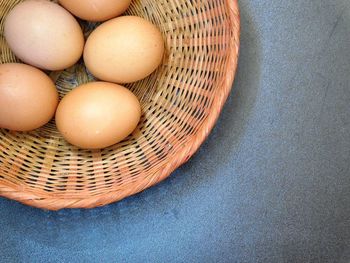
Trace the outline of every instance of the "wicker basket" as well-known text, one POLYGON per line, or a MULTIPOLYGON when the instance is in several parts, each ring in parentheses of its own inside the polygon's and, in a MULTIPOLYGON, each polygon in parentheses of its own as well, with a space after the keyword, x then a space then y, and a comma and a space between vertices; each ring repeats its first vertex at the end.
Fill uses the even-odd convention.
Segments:
MULTIPOLYGON (((165 38, 167 51, 163 64, 153 75, 142 81, 128 86, 136 94, 142 103, 143 115, 141 122, 133 135, 117 145, 103 150, 93 151, 80 150, 68 144, 58 132, 53 121, 40 129, 30 133, 17 133, 0 129, 0 195, 36 207, 52 210, 67 208, 89 208, 109 204, 139 192, 163 180, 173 171, 191 157, 208 135, 215 123, 230 91, 236 69, 239 47, 239 16, 237 0, 134 0, 127 13, 147 18, 160 28, 165 38)), ((51 72, 51 77, 55 80, 61 96, 78 85, 92 80, 82 62, 64 72, 51 72)), ((0 41, 0 62, 4 63, 16 61, 1 33, 0 41)), ((6 15, 20 0, 0 0, 1 24, 1 32, 6 15)), ((81 22, 87 36, 95 24, 81 22)))

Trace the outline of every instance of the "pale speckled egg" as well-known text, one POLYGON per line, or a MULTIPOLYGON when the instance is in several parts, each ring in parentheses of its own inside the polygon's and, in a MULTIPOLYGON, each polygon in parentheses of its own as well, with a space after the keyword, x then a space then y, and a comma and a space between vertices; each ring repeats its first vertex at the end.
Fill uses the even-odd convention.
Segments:
POLYGON ((87 84, 82 85, 68 93, 59 104, 56 114, 56 124, 58 129, 66 140, 70 143, 84 149, 98 149, 108 147, 121 141, 131 134, 138 125, 141 115, 141 106, 136 96, 129 90, 119 85, 105 82, 92 82, 87 84))
POLYGON ((0 65, 0 128, 4 128, 15 131, 30 131, 38 128, 44 125, 51 120, 54 115, 58 104, 59 97, 54 83, 45 73, 31 66, 17 63, 6 64, 0 65))
POLYGON ((142 18, 133 16, 123 16, 108 21, 99 26, 89 37, 86 43, 84 51, 84 60, 87 67, 94 76, 101 80, 118 83, 129 83, 138 81, 148 76, 157 69, 157 67, 161 64, 164 53, 164 42, 160 30, 154 25, 148 21, 142 18))
POLYGON ((104 21, 118 16, 125 12, 129 6, 132 0, 59 0, 59 3, 73 14, 78 17, 84 20, 97 22, 100 21, 104 21))
POLYGON ((4 29, 5 38, 10 48, 19 59, 26 63, 42 69, 55 71, 67 68, 75 64, 80 58, 82 54, 84 46, 84 38, 82 30, 75 18, 66 10, 57 4, 46 0, 27 0, 15 6, 6 17, 4 29))

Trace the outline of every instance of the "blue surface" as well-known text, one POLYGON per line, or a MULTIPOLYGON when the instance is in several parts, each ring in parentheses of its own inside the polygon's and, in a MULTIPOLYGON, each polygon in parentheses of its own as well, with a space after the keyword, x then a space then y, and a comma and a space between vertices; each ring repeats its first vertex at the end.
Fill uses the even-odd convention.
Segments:
POLYGON ((268 1, 250 0, 241 0, 242 24, 242 46, 239 68, 234 90, 212 135, 192 160, 177 171, 169 180, 136 196, 106 207, 92 210, 69 210, 57 212, 48 212, 24 206, 12 201, 0 199, 0 262, 244 262, 329 262, 350 263, 350 66, 350 2, 346 0, 272 0, 268 1))

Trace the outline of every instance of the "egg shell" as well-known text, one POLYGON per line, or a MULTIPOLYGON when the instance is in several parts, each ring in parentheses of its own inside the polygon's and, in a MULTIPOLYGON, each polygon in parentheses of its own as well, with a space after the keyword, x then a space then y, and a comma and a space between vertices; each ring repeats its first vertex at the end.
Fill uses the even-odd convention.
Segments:
POLYGON ((129 90, 117 84, 102 82, 92 82, 80 86, 67 94, 59 104, 56 114, 56 124, 58 129, 66 140, 74 145, 84 149, 96 149, 108 147, 119 142, 124 139, 134 131, 140 119, 141 113, 141 106, 136 96, 129 90))
POLYGON ((84 46, 84 38, 82 30, 75 18, 66 10, 59 5, 46 0, 27 0, 16 5, 7 16, 5 20, 4 33, 7 43, 16 56, 21 60, 26 63, 42 69, 55 71, 65 69, 73 65, 79 60, 82 55, 84 46))
POLYGON ((96 22, 101 22, 118 16, 125 12, 129 6, 132 0, 59 0, 59 3, 73 14, 78 17, 84 20, 96 22))
POLYGON ((16 131, 30 131, 38 128, 46 124, 54 115, 58 104, 59 96, 53 81, 43 72, 31 66, 15 63, 6 64, 0 65, 0 128, 4 128, 16 131))
POLYGON ((84 53, 84 60, 87 67, 94 76, 101 80, 123 84, 124 83, 129 83, 138 81, 148 76, 157 69, 157 67, 161 64, 164 53, 164 42, 160 30, 154 25, 148 21, 142 18, 133 16, 124 16, 107 21, 99 26, 89 37, 86 43, 84 53))

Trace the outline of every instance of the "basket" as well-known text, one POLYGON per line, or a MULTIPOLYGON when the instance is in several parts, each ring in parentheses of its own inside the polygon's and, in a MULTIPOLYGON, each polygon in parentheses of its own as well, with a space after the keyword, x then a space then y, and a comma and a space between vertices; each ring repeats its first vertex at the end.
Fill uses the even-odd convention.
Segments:
MULTIPOLYGON (((0 196, 15 200, 31 206, 51 210, 57 210, 65 208, 91 208, 112 203, 139 192, 163 180, 194 154, 212 129, 217 119, 231 89, 238 59, 240 22, 237 0, 133 0, 127 14, 138 15, 151 21, 161 29, 166 43, 166 53, 162 66, 151 76, 139 82, 128 85, 141 101, 143 114, 141 121, 135 132, 124 141, 107 149, 90 151, 79 149, 67 143, 56 129, 54 121, 35 131, 28 133, 19 133, 0 129, 0 196)), ((61 97, 76 86, 94 80, 84 66, 83 61, 66 71, 49 73, 56 83, 61 97)), ((0 63, 17 62, 1 33, 0 38, 0 63)), ((9 11, 22 0, 0 0, 1 32, 3 32, 4 19, 9 11)), ((86 37, 97 24, 80 21, 86 37)))

